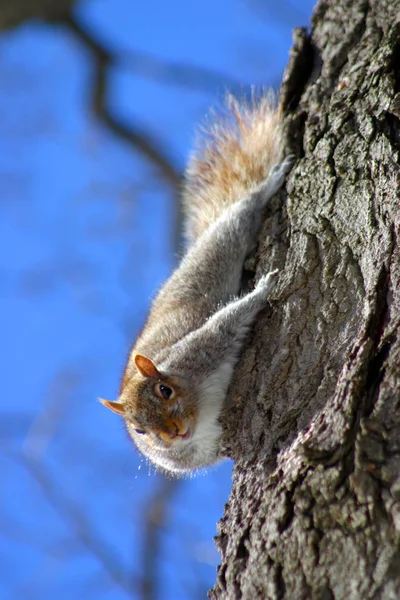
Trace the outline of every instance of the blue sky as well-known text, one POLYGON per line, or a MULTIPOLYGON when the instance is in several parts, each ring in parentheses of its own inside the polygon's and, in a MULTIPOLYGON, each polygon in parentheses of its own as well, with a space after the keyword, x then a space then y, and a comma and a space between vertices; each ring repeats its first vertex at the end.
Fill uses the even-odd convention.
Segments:
MULTIPOLYGON (((0 46, 0 193, 2 197, 0 287, 3 381, 0 466, 2 470, 0 529, 0 571, 2 599, 95 598, 99 600, 141 597, 146 508, 162 483, 130 445, 119 419, 98 405, 96 396, 115 398, 128 349, 144 321, 149 301, 175 264, 172 229, 173 193, 153 166, 97 122, 88 105, 92 68, 89 54, 68 30, 39 23, 31 23, 2 35, 0 46), (102 550, 100 557, 77 531, 77 513, 102 550), (104 563, 105 557, 127 578, 123 585, 116 584, 104 563), (51 492, 44 493, 37 475, 23 460, 35 461, 51 492), (132 581, 133 596, 124 588, 132 581)), ((148 131, 167 152, 180 172, 184 167, 197 126, 211 106, 220 102, 227 87, 278 85, 288 58, 292 27, 308 25, 313 3, 281 3, 227 0, 194 2, 150 0, 138 3, 127 0, 94 0, 80 3, 75 16, 95 36, 120 56, 119 65, 113 70, 109 101, 116 114, 148 131), (206 85, 187 82, 189 70, 180 84, 171 81, 164 63, 213 71, 206 85), (143 55, 159 58, 158 72, 144 62, 143 55)), ((231 465, 228 461, 207 474, 180 482, 169 501, 155 561, 157 599, 201 598, 214 581, 218 557, 212 539, 231 485, 231 465)))

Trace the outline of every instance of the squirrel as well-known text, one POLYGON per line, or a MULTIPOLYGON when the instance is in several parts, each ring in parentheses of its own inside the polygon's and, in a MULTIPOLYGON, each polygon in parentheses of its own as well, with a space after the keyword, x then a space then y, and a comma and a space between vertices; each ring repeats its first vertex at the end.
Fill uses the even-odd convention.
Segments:
POLYGON ((240 296, 243 262, 256 247, 264 206, 282 186, 293 161, 292 155, 279 164, 281 149, 280 115, 270 94, 265 94, 260 100, 245 104, 228 95, 227 117, 215 120, 205 132, 203 143, 192 156, 186 172, 183 200, 188 248, 179 265, 163 286, 153 302, 148 319, 130 354, 124 374, 118 401, 100 400, 105 406, 123 417, 129 434, 138 448, 156 467, 179 476, 215 463, 222 458, 220 416, 234 369, 248 333, 258 314, 265 306, 276 277, 277 268, 260 278, 253 291, 240 296))

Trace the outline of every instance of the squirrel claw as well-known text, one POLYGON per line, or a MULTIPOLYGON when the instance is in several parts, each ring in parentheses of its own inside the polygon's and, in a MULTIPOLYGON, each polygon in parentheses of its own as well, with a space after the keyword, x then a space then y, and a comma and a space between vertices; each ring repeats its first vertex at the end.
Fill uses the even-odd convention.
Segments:
POLYGON ((275 164, 271 169, 268 177, 266 183, 272 196, 274 194, 279 190, 283 184, 285 180, 287 175, 291 169, 293 165, 295 159, 295 155, 289 155, 285 160, 278 164, 275 164))
POLYGON ((296 157, 294 154, 290 154, 282 162, 273 165, 270 170, 269 177, 281 176, 285 177, 292 167, 295 161, 296 157))
POLYGON ((256 290, 261 289, 265 292, 269 292, 274 286, 276 282, 276 276, 279 271, 278 269, 274 269, 261 277, 257 283, 256 286, 256 290))

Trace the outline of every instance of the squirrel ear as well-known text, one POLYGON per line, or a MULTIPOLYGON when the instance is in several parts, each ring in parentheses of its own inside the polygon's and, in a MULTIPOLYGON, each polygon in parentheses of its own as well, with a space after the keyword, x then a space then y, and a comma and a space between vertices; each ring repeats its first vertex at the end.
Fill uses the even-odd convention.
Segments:
POLYGON ((125 412, 124 406, 119 402, 111 401, 100 398, 98 398, 101 403, 115 413, 120 415, 123 416, 125 412))
POLYGON ((142 355, 137 354, 134 359, 136 367, 142 376, 149 378, 160 379, 162 378, 156 367, 152 361, 148 358, 142 355))

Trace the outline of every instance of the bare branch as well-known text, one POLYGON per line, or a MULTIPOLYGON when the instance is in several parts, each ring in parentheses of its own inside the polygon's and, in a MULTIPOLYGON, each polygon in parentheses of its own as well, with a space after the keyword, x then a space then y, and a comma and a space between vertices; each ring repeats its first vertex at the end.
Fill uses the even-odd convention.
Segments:
POLYGON ((21 453, 17 453, 5 448, 5 454, 15 462, 25 467, 39 485, 47 501, 70 527, 76 538, 101 565, 102 569, 117 586, 131 597, 136 590, 133 579, 127 576, 125 567, 117 559, 115 551, 109 547, 106 541, 98 536, 86 517, 73 500, 68 497, 65 490, 59 488, 46 472, 44 466, 38 462, 21 453))
POLYGON ((142 52, 137 51, 124 53, 123 63, 132 69, 142 77, 155 80, 159 83, 184 87, 192 91, 213 92, 217 89, 229 89, 230 92, 238 94, 248 87, 235 79, 230 77, 223 73, 216 70, 199 66, 174 62, 170 62, 155 56, 142 52))
POLYGON ((79 375, 72 371, 65 370, 56 374, 51 384, 45 399, 45 405, 42 410, 37 413, 26 435, 23 445, 24 452, 29 456, 33 456, 37 459, 43 456, 57 429, 62 421, 62 416, 70 399, 71 394, 76 388, 80 380, 79 375))
POLYGON ((32 2, 28 0, 0 0, 0 31, 11 29, 31 19, 41 19, 50 22, 55 22, 65 17, 78 0, 36 0, 32 2))
POLYGON ((158 167, 164 177, 176 191, 181 181, 181 174, 171 162, 167 154, 163 152, 149 134, 139 127, 125 122, 120 118, 113 114, 107 102, 107 94, 109 87, 109 77, 111 73, 111 69, 116 60, 113 54, 102 45, 83 27, 79 24, 73 16, 69 15, 62 21, 75 35, 91 53, 94 61, 94 83, 90 100, 92 109, 95 115, 116 135, 129 143, 158 167))
POLYGON ((180 480, 173 479, 161 478, 159 487, 156 491, 152 500, 144 510, 145 518, 145 522, 144 527, 143 564, 142 570, 143 574, 141 585, 142 597, 146 600, 155 600, 157 597, 157 591, 156 587, 157 581, 158 566, 156 561, 156 557, 160 556, 160 535, 166 523, 168 502, 180 483, 180 480))

